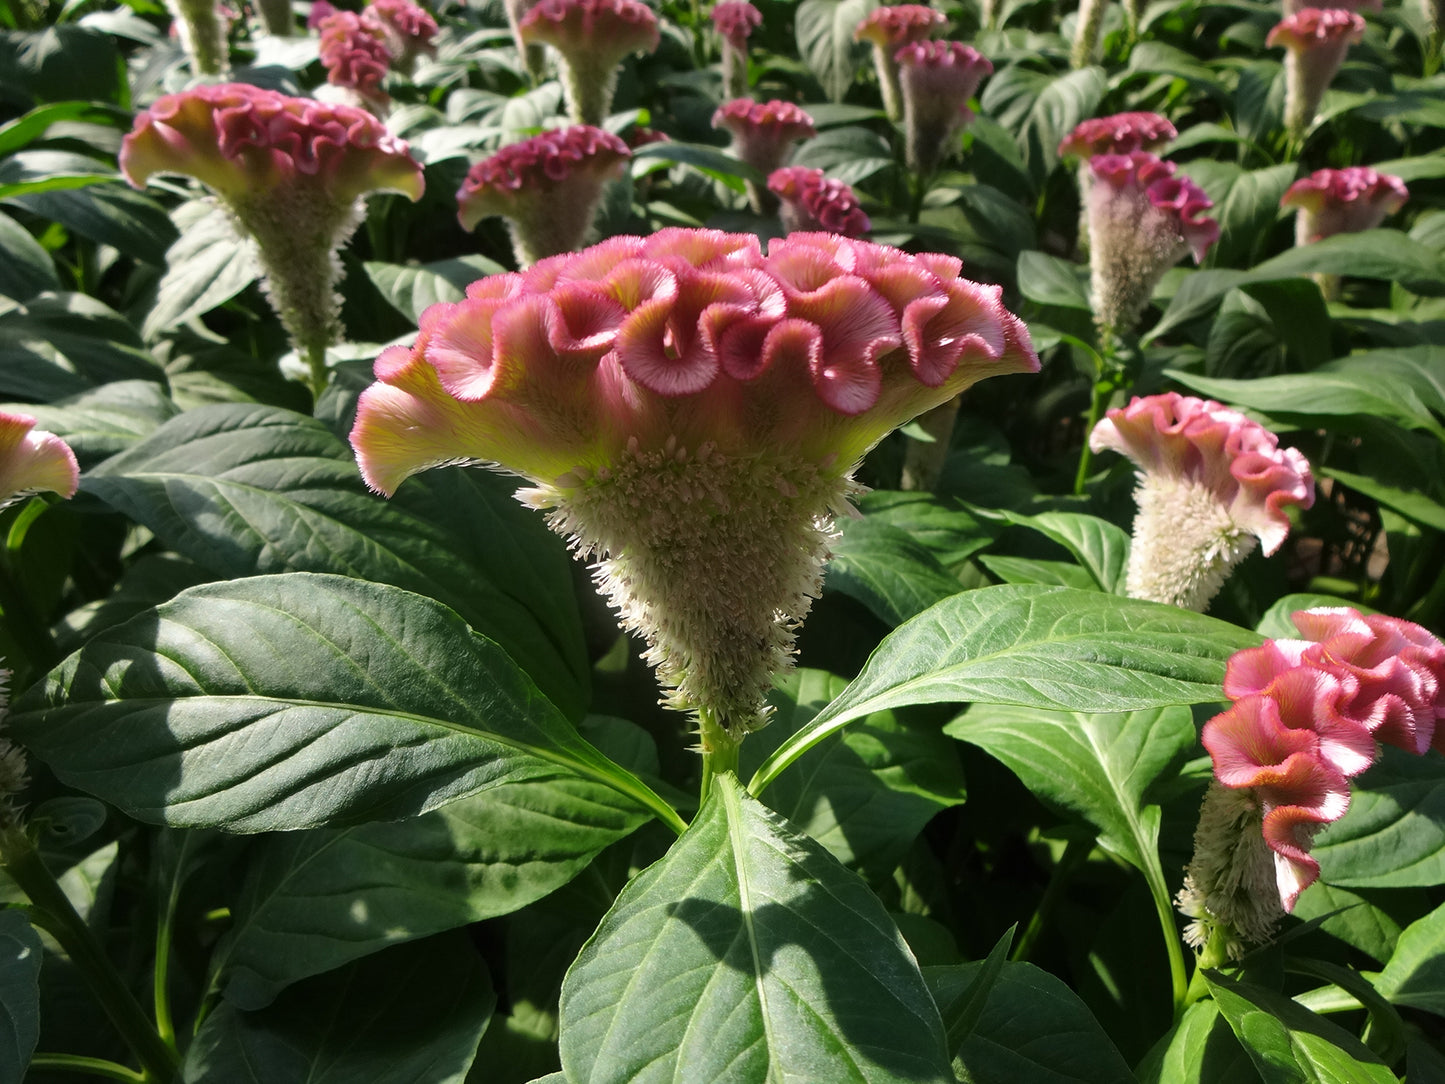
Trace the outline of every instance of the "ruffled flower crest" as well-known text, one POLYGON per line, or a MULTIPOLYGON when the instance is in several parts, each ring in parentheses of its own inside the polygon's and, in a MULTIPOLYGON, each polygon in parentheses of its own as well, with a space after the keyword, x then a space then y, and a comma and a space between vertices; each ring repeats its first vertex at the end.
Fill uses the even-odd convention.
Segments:
POLYGON ((519 34, 524 44, 544 44, 552 46, 561 58, 563 87, 568 103, 569 115, 575 124, 600 125, 609 113, 616 86, 618 66, 625 57, 636 52, 652 53, 661 41, 657 17, 641 0, 541 0, 519 20, 519 34))
POLYGON ((747 93, 747 42, 753 30, 762 24, 762 16, 760 10, 746 0, 725 0, 713 6, 710 17, 723 42, 721 53, 724 98, 739 98, 747 93))
MULTIPOLYGON (((721 104, 712 117, 712 127, 726 129, 732 137, 731 152, 738 159, 751 166, 766 178, 783 165, 793 143, 816 136, 813 118, 800 107, 784 100, 757 102, 747 99, 736 99, 721 104)), ((764 185, 748 182, 749 203, 757 214, 773 214, 777 208, 777 200, 764 185)))
POLYGON ((383 85, 391 66, 391 56, 382 37, 355 12, 338 10, 324 17, 319 24, 321 64, 327 70, 327 83, 348 93, 332 96, 350 98, 348 103, 368 109, 380 116, 389 110, 391 100, 383 85))
POLYGON ((1362 39, 1366 23, 1361 16, 1352 11, 1342 9, 1309 7, 1298 10, 1273 27, 1265 39, 1268 47, 1286 47, 1285 69, 1286 81, 1285 123, 1292 138, 1302 139, 1313 121, 1325 92, 1342 65, 1349 47, 1362 39))
POLYGON ((0 509, 25 496, 39 492, 53 492, 65 498, 73 496, 79 484, 79 470, 75 455, 63 439, 51 433, 35 429, 36 419, 27 415, 0 411, 0 509))
POLYGON ((993 64, 970 46, 954 41, 927 41, 903 45, 895 54, 903 103, 907 161, 911 170, 924 175, 931 174, 946 155, 949 141, 960 128, 974 118, 966 103, 974 96, 983 79, 993 71, 993 64))
POLYGON ((383 42, 389 55, 392 67, 406 75, 410 75, 419 56, 436 56, 436 47, 433 40, 438 32, 438 26, 431 14, 411 0, 371 0, 361 13, 361 19, 383 42))
POLYGON ((1398 211, 1408 199, 1408 189, 1400 178, 1365 167, 1351 167, 1344 169, 1322 169, 1292 184, 1281 199, 1281 207, 1296 209, 1296 245, 1309 244, 1339 233, 1364 231, 1378 227, 1385 217, 1398 211))
POLYGON ((670 228, 646 238, 615 237, 580 253, 543 260, 526 272, 483 279, 469 288, 466 301, 427 309, 414 347, 389 349, 376 361, 376 383, 362 394, 352 439, 364 478, 374 488, 390 494, 410 473, 465 459, 492 462, 532 480, 527 497, 582 554, 601 556, 596 577, 627 627, 639 631, 674 707, 699 713, 705 748, 761 725, 771 673, 787 665, 796 629, 817 593, 834 515, 845 509, 852 471, 862 455, 891 429, 988 375, 1038 369, 1025 327, 1002 307, 999 290, 960 279, 957 259, 916 255, 827 234, 795 234, 762 252, 755 236, 670 228))
POLYGON ((1077 158, 1088 159, 1103 154, 1124 155, 1140 151, 1156 154, 1178 135, 1176 128, 1167 118, 1152 112, 1126 112, 1103 117, 1087 119, 1079 124, 1060 142, 1057 152, 1060 158, 1077 158))
POLYGON ((826 178, 822 170, 799 166, 778 169, 768 176, 768 189, 780 198, 780 217, 787 232, 825 231, 851 237, 859 237, 870 229, 870 221, 862 209, 851 187, 839 180, 826 178))
POLYGON ((907 4, 877 8, 859 22, 854 31, 854 40, 871 43, 883 103, 888 117, 895 122, 902 120, 904 108, 896 55, 902 46, 930 40, 947 21, 943 13, 924 5, 907 4))
POLYGON ((499 215, 508 218, 518 265, 526 268, 540 259, 576 249, 584 242, 606 183, 620 175, 631 152, 620 137, 590 126, 573 126, 510 145, 472 167, 457 195, 460 223, 469 233, 484 216, 499 215))
POLYGON ((1128 595, 1199 611, 1205 610, 1231 570, 1259 544, 1267 556, 1279 550, 1289 531, 1288 506, 1309 508, 1316 492, 1310 466, 1298 450, 1279 447, 1277 437, 1241 414, 1212 401, 1167 393, 1135 399, 1126 407, 1110 410, 1089 436, 1094 452, 1110 449, 1125 455, 1138 467, 1137 510, 1127 577, 1128 595))

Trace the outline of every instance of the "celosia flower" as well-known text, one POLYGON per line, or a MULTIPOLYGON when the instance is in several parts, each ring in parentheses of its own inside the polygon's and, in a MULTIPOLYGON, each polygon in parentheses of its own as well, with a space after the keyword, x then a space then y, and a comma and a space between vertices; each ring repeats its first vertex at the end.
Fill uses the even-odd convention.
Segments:
POLYGON ((417 200, 423 191, 422 170, 401 143, 365 110, 296 98, 244 84, 199 86, 183 93, 163 96, 138 116, 120 151, 120 170, 137 189, 155 172, 193 176, 214 192, 257 243, 271 299, 298 350, 311 366, 316 391, 326 382, 325 349, 338 335, 340 303, 333 286, 341 273, 336 251, 360 222, 362 195, 375 190, 397 191, 417 200))
POLYGON ((1025 326, 1002 307, 1000 289, 961 280, 956 258, 919 255, 827 234, 795 234, 761 252, 756 236, 669 228, 646 238, 617 236, 583 252, 542 261, 526 272, 485 278, 469 287, 466 301, 427 309, 414 347, 389 349, 376 361, 377 382, 362 394, 351 439, 367 484, 389 495, 410 473, 457 460, 489 461, 532 481, 526 502, 549 511, 549 524, 584 554, 603 556, 596 577, 627 627, 642 633, 673 707, 699 713, 705 750, 722 748, 762 723, 770 675, 788 663, 795 631, 817 592, 835 513, 845 508, 853 470, 864 453, 891 429, 988 375, 1038 369, 1025 326))
POLYGON ((27 415, 0 411, 0 508, 6 507, 23 496, 38 492, 53 492, 67 498, 73 496, 78 485, 79 473, 76 459, 70 448, 60 437, 48 432, 35 430, 35 419, 27 415))
POLYGON ((1377 12, 1383 10, 1383 0, 1329 0, 1323 3, 1312 3, 1307 0, 1284 0, 1283 9, 1286 16, 1295 14, 1307 8, 1332 9, 1342 9, 1353 12, 1367 10, 1377 12))
POLYGON ((519 21, 520 34, 524 43, 550 44, 562 58, 562 80, 571 119, 577 124, 600 125, 608 114, 615 91, 618 65, 628 54, 654 51, 661 40, 656 14, 640 0, 542 0, 519 21))
POLYGON ((225 76, 230 71, 228 38, 231 16, 218 0, 165 0, 174 20, 174 26, 184 50, 189 57, 194 75, 212 77, 225 76))
POLYGON ((1108 338, 1132 331, 1162 275, 1189 251, 1199 263, 1220 234, 1216 221, 1201 214, 1214 204, 1189 178, 1175 175, 1175 166, 1143 151, 1124 155, 1100 155, 1089 160, 1094 181, 1086 205, 1091 243, 1091 280, 1095 319, 1103 337, 1108 338))
POLYGON ((1099 46, 1106 7, 1106 0, 1080 0, 1075 23, 1075 32, 1070 51, 1071 68, 1081 69, 1096 63, 1099 58, 1099 46))
MULTIPOLYGON (((780 100, 754 102, 748 99, 736 99, 724 103, 713 115, 712 127, 728 129, 732 137, 731 151, 736 158, 751 166, 766 178, 783 165, 792 143, 817 135, 812 118, 796 104, 780 100)), ((756 213, 766 215, 776 212, 777 200, 764 186, 748 181, 747 188, 751 206, 756 213)))
POLYGON ((895 54, 903 100, 907 158, 910 168, 922 175, 931 174, 945 154, 948 140, 974 116, 967 106, 984 77, 993 71, 993 64, 971 47, 959 42, 929 41, 904 45, 895 54))
POLYGON ((722 65, 723 95, 727 99, 741 97, 747 93, 747 41, 753 29, 760 25, 762 20, 761 12, 746 0, 726 0, 713 6, 711 20, 724 42, 721 52, 722 65))
POLYGON ((785 229, 789 232, 822 230, 857 238, 869 230, 871 222, 861 208, 850 186, 838 180, 826 178, 822 170, 795 166, 775 170, 768 178, 768 189, 780 198, 780 216, 785 229))
POLYGON ((487 215, 502 215, 509 220, 518 265, 525 268, 540 259, 580 248, 590 227, 606 181, 619 176, 631 152, 619 137, 591 126, 578 126, 546 133, 506 147, 472 167, 457 196, 461 226, 469 232, 487 215))
POLYGON ((1365 167, 1350 167, 1345 169, 1322 169, 1292 184, 1281 200, 1281 207, 1297 209, 1296 245, 1305 245, 1339 233, 1363 231, 1379 226, 1386 216, 1399 210, 1408 199, 1408 190, 1400 178, 1365 167))
POLYGON ((352 92, 356 104, 364 106, 379 114, 386 112, 391 98, 381 86, 390 68, 391 56, 382 38, 355 13, 348 11, 336 11, 320 22, 320 59, 327 72, 328 83, 352 92))
POLYGON ((307 19, 307 29, 319 31, 321 24, 338 10, 329 0, 313 0, 307 19))
POLYGON ((1286 129, 1294 139, 1302 139, 1314 118, 1325 91, 1339 70, 1350 45, 1361 40, 1365 27, 1364 19, 1354 12, 1341 9, 1304 8, 1285 18, 1269 32, 1265 42, 1269 47, 1282 46, 1288 50, 1285 60, 1286 87, 1285 110, 1286 129))
POLYGON ((900 121, 903 115, 903 103, 896 60, 897 51, 905 45, 929 40, 947 20, 942 13, 924 5, 909 4, 877 8, 859 22, 854 31, 854 40, 871 42, 884 109, 891 120, 900 121))
POLYGON ((435 56, 436 50, 433 40, 439 29, 433 17, 424 9, 409 0, 371 0, 361 15, 362 22, 382 39, 394 68, 406 75, 411 75, 418 55, 435 56))
POLYGON ((1128 154, 1138 151, 1156 153, 1178 136, 1175 127, 1166 117, 1150 112, 1127 112, 1086 120, 1080 123, 1060 142, 1057 152, 1060 158, 1089 158, 1106 154, 1128 154))
POLYGON ((1212 401, 1167 393, 1134 399, 1127 407, 1110 410, 1090 434, 1090 447, 1096 452, 1109 448, 1127 456, 1138 469, 1137 507, 1126 585, 1128 595, 1203 611, 1231 571, 1259 543, 1268 556, 1281 547, 1290 529, 1286 506, 1311 507, 1314 499, 1314 482, 1307 460, 1295 449, 1279 447, 1277 437, 1241 414, 1212 401))

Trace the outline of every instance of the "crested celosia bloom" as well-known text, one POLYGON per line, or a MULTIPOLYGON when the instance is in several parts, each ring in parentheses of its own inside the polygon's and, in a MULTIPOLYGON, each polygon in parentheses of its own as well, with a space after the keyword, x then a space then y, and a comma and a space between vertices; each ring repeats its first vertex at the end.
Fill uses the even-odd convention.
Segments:
POLYGON ((1324 9, 1310 7, 1302 9, 1287 17, 1271 29, 1266 39, 1268 47, 1286 47, 1285 70, 1286 78, 1285 125, 1292 137, 1301 139, 1313 121, 1325 91, 1339 70, 1350 46, 1361 40, 1365 27, 1364 19, 1356 13, 1338 8, 1324 9))
POLYGON ((1168 393, 1133 399, 1128 406, 1108 411, 1089 436, 1091 450, 1111 449, 1128 457, 1138 469, 1137 507, 1126 585, 1128 595, 1203 612, 1230 571, 1259 544, 1268 556, 1281 547, 1290 529, 1287 506, 1310 507, 1315 499, 1314 480, 1308 463, 1297 449, 1279 447, 1277 437, 1241 414, 1212 401, 1168 393))
POLYGON ((1213 761, 1215 781, 1207 794, 1181 904, 1195 921, 1186 936, 1196 945, 1222 927, 1233 951, 1267 939, 1278 916, 1293 909, 1300 892, 1320 876, 1319 862, 1308 853, 1318 829, 1344 815, 1350 803, 1350 780, 1375 761, 1381 741, 1418 755, 1445 745, 1436 725, 1445 717, 1445 645, 1418 624, 1382 615, 1365 616, 1350 608, 1320 608, 1295 613, 1292 618, 1303 638, 1273 640, 1235 654, 1227 664, 1224 690, 1234 705, 1205 725, 1202 740, 1213 761))
MULTIPOLYGON (((755 102, 749 99, 736 99, 724 103, 712 116, 712 127, 727 129, 732 136, 731 151, 736 158, 751 166, 766 178, 783 165, 793 143, 816 135, 813 119, 800 106, 781 100, 755 102)), ((776 198, 762 185, 748 181, 747 188, 752 209, 759 214, 773 214, 777 207, 776 198)))
POLYGON ((558 52, 562 62, 562 81, 571 119, 577 124, 600 125, 608 114, 615 91, 618 66, 625 57, 635 52, 653 52, 661 41, 657 17, 641 0, 542 0, 519 21, 519 32, 524 44, 548 44, 558 52))
POLYGON ((944 14, 924 5, 908 4, 877 8, 859 22, 854 31, 854 40, 871 42, 884 109, 891 120, 898 121, 903 118, 903 103, 896 57, 898 50, 906 45, 929 40, 946 21, 944 14))
POLYGON ((423 190, 422 170, 403 144, 365 110, 302 99, 244 84, 207 85, 160 98, 138 116, 120 151, 120 172, 138 189, 155 173, 185 174, 198 180, 216 194, 257 244, 271 300, 299 352, 311 365, 314 390, 326 383, 325 350, 339 335, 340 300, 333 287, 341 272, 336 252, 361 221, 361 196, 376 190, 396 191, 418 200, 423 190))
POLYGON ((1378 227, 1386 216, 1399 210, 1408 199, 1408 190, 1400 178, 1365 167, 1350 167, 1345 169, 1322 169, 1292 184, 1281 199, 1281 207, 1297 209, 1296 245, 1305 245, 1339 233, 1364 231, 1378 227))
POLYGON ((850 186, 838 180, 826 178, 821 169, 796 166, 776 170, 768 178, 768 189, 780 198, 780 217, 787 232, 826 231, 852 237, 859 237, 870 229, 870 221, 861 208, 850 186))
POLYGON ((506 147, 472 167, 458 194, 459 221, 469 233, 487 215, 502 215, 509 220, 518 265, 525 268, 540 259, 580 248, 590 227, 606 181, 618 177, 631 153, 620 137, 590 126, 577 126, 546 133, 506 147))
POLYGON ((391 99, 382 86, 390 67, 391 55, 379 34, 355 13, 348 11, 335 11, 320 22, 320 59, 327 72, 327 80, 330 85, 346 89, 354 99, 354 103, 378 113, 385 113, 391 99))
POLYGON ((35 492, 53 492, 67 498, 73 496, 78 485, 79 471, 75 456, 63 439, 49 432, 35 430, 35 419, 27 415, 0 411, 0 508, 6 507, 21 497, 35 492))
POLYGON ((1308 0, 1284 0, 1283 9, 1286 16, 1295 14, 1307 8, 1330 9, 1342 9, 1353 12, 1357 12, 1366 10, 1377 12, 1383 10, 1383 0, 1328 0, 1322 3, 1308 0))
POLYGON ((174 28, 197 76, 225 76, 230 70, 228 39, 230 15, 218 0, 166 0, 166 4, 174 20, 174 28))
POLYGON ((435 56, 436 50, 433 40, 438 32, 436 20, 424 9, 409 0, 371 0, 361 14, 362 22, 381 38, 391 59, 392 66, 403 74, 411 75, 417 58, 422 55, 435 56))
POLYGON ((747 93, 747 41, 753 29, 762 24, 762 13, 746 0, 726 0, 715 4, 711 12, 711 19, 723 42, 721 53, 724 98, 740 98, 747 93))
POLYGON ((975 94, 982 79, 993 71, 992 63, 968 45, 952 41, 925 41, 902 46, 895 55, 903 101, 907 160, 911 169, 922 175, 930 175, 945 155, 947 144, 956 131, 974 117, 966 104, 975 94))
POLYGON ((1189 178, 1176 175, 1175 166, 1143 151, 1124 155, 1100 155, 1089 160, 1093 183, 1087 197, 1086 211, 1091 241, 1091 285, 1096 324, 1106 339, 1132 331, 1163 274, 1190 251, 1199 263, 1220 234, 1216 221, 1202 214, 1214 204, 1189 178))
POLYGON ((1060 142, 1057 151, 1060 158, 1089 158, 1106 154, 1128 154, 1138 151, 1156 153, 1178 136, 1177 129, 1167 118, 1153 112, 1126 112, 1103 117, 1093 118, 1081 122, 1060 142))
POLYGON ((627 628, 641 633, 673 707, 698 713, 704 750, 724 750, 763 722, 771 675, 788 664, 796 629, 818 591, 834 515, 846 508, 852 472, 865 452, 892 429, 988 375, 1038 370, 1025 325, 1002 307, 1000 288, 960 279, 960 261, 943 255, 920 255, 828 234, 795 234, 761 251, 755 235, 669 228, 648 237, 613 237, 592 248, 472 284, 463 303, 435 305, 423 314, 414 346, 386 350, 376 362, 377 382, 362 394, 351 439, 367 484, 388 495, 411 473, 460 460, 490 461, 531 481, 523 496, 585 555, 601 555, 595 576, 627 628))

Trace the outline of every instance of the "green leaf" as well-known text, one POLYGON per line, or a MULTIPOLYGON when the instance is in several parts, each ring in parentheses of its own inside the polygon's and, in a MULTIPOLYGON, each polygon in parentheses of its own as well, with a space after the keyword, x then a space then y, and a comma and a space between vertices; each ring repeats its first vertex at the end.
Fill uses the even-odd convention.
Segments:
POLYGON ((851 185, 856 185, 895 165, 888 143, 872 130, 860 127, 845 127, 824 132, 798 146, 790 160, 790 164, 822 169, 830 177, 851 185))
POLYGON ((1015 65, 990 79, 981 97, 981 110, 1014 134, 1032 178, 1040 186, 1057 162, 1057 148, 1061 140, 1084 119, 1094 116, 1106 90, 1105 74, 1100 67, 1086 67, 1061 76, 1039 72, 1015 65))
POLYGON ((1413 522, 1445 532, 1445 505, 1412 489, 1405 489, 1387 484, 1367 476, 1319 466, 1316 472, 1333 479, 1345 486, 1365 495, 1394 510, 1413 522))
POLYGON ((928 493, 876 490, 863 495, 857 503, 867 520, 888 524, 905 532, 915 541, 931 552, 944 567, 954 572, 994 540, 998 526, 965 510, 959 502, 928 493))
POLYGON ((59 290, 61 284, 50 255, 23 226, 7 215, 0 214, 0 282, 0 296, 26 302, 41 292, 59 290))
POLYGON ((1006 584, 1044 585, 1082 590, 1098 590, 1097 585, 1087 570, 1069 562, 1005 555, 983 554, 977 560, 992 577, 1006 584))
POLYGON ((56 25, 34 32, 0 34, 0 85, 25 88, 25 92, 38 101, 83 100, 87 102, 114 101, 124 90, 122 79, 123 68, 115 40, 110 34, 78 26, 56 25))
POLYGON ((804 730, 794 735, 760 767, 749 787, 759 794, 779 771, 813 744, 857 717, 910 704, 969 701, 1068 711, 1124 711, 1221 700, 1224 663, 1234 651, 1261 643, 1257 635, 1212 618, 1171 607, 1089 591, 1029 585, 1005 585, 964 592, 943 601, 895 630, 881 642, 856 680, 804 730))
POLYGON ((7 155, 24 147, 38 139, 55 123, 67 121, 115 122, 117 112, 87 101, 71 100, 40 106, 0 126, 0 155, 7 155))
POLYGON ((895 626, 963 588, 926 547, 900 528, 866 518, 839 522, 841 537, 832 547, 833 557, 826 569, 825 590, 841 593, 859 601, 888 625, 895 626))
MULTIPOLYGON (((924 826, 941 810, 964 802, 966 788, 956 752, 936 728, 911 727, 888 711, 872 715, 825 742, 809 761, 809 771, 786 772, 767 793, 767 804, 829 850, 835 858, 875 879, 885 878, 897 867, 924 826)), ((789 735, 803 726, 844 688, 847 680, 819 670, 801 669, 780 680, 768 700, 776 711, 766 729, 749 736, 741 751, 742 768, 750 770, 789 735)))
POLYGON ((75 452, 83 468, 89 469, 105 458, 125 449, 151 433, 161 424, 180 411, 156 382, 131 380, 116 382, 47 404, 6 406, 0 409, 19 410, 36 418, 38 427, 63 437, 75 452))
POLYGON ((21 908, 0 909, 0 1078, 17 1081, 23 1078, 39 1035, 39 980, 42 958, 42 945, 38 935, 21 908))
POLYGON ((135 379, 164 381, 163 372, 143 347, 128 321, 98 300, 81 293, 42 294, 19 308, 0 314, 0 395, 21 399, 48 401, 112 382, 135 379))
POLYGON ((305 1081, 312 1084, 463 1084, 496 1002, 489 975, 466 935, 452 934, 387 951, 290 990, 266 1011, 248 1013, 224 1003, 209 1014, 188 1050, 183 1072, 184 1084, 277 1084, 284 1081, 305 1081))
POLYGON ((995 944, 979 968, 971 969, 949 965, 924 969, 924 974, 946 1026, 947 1048, 954 1055, 976 1028, 986 1006, 989 996, 1002 973, 1016 932, 1016 926, 1010 926, 995 944))
POLYGON ((210 581, 214 578, 191 562, 172 554, 145 554, 126 569, 114 591, 106 597, 73 609, 57 622, 55 629, 58 649, 67 654, 76 650, 99 632, 122 623, 173 598, 184 589, 210 581))
POLYGON ((43 219, 57 221, 73 232, 155 266, 165 266, 167 249, 178 239, 177 229, 160 204, 145 194, 117 184, 78 189, 43 192, 17 197, 10 201, 43 219))
POLYGON ((1392 747, 1385 747, 1379 760, 1353 782, 1350 807, 1344 818, 1327 827, 1317 838, 1311 851, 1321 864, 1324 878, 1329 883, 1358 888, 1429 886, 1445 882, 1445 774, 1437 758, 1417 758, 1392 747))
POLYGON ((1241 171, 1212 212, 1220 227, 1220 239, 1213 253, 1214 264, 1221 266, 1248 266, 1263 248, 1263 244, 1281 213, 1279 200, 1297 175, 1297 167, 1293 162, 1252 171, 1241 171))
POLYGON ((1121 528, 1101 518, 1085 514, 1052 511, 1030 516, 1004 510, 999 515, 1009 523, 1034 529, 1070 551, 1103 592, 1122 593, 1130 549, 1130 536, 1121 528))
POLYGON ((633 159, 639 162, 655 159, 693 166, 705 174, 726 184, 736 191, 742 191, 744 179, 765 184, 766 178, 753 167, 711 146, 667 140, 643 145, 633 152, 633 159))
POLYGON ((1297 918, 1306 922, 1317 919, 1322 930, 1383 964, 1393 953, 1401 931, 1399 925, 1389 914, 1360 895, 1317 880, 1301 894, 1292 913, 1297 918))
POLYGON ((877 4, 872 0, 800 0, 794 16, 798 54, 818 80, 830 100, 841 103, 853 83, 862 49, 853 38, 854 28, 877 4))
POLYGON ((1017 274, 1020 292, 1027 298, 1039 304, 1092 312, 1086 284, 1087 269, 1079 265, 1042 252, 1025 250, 1018 257, 1017 274))
POLYGON ((185 412, 133 447, 87 474, 84 487, 220 578, 292 571, 336 573, 391 584, 435 598, 456 610, 474 629, 503 644, 562 710, 580 716, 586 680, 581 629, 561 548, 538 518, 515 504, 507 480, 474 471, 462 481, 450 474, 410 481, 398 499, 387 502, 365 491, 349 448, 315 420, 277 408, 226 403, 185 412))
POLYGON ((1404 929, 1399 936, 1395 951, 1374 983, 1376 990, 1393 1004, 1426 1010, 1438 1016, 1445 1016, 1445 906, 1441 906, 1404 929))
POLYGON ((667 815, 646 786, 585 742, 498 646, 472 633, 452 611, 429 599, 387 586, 337 577, 298 573, 201 586, 94 639, 13 705, 9 723, 16 738, 69 784, 112 802, 139 819, 176 826, 210 826, 248 833, 411 817, 497 785, 570 773, 606 784, 667 815))
POLYGON ((261 1008, 291 983, 393 945, 519 910, 569 882, 605 847, 633 831, 644 819, 635 803, 598 784, 566 775, 498 786, 410 820, 278 834, 260 840, 252 851, 230 931, 211 962, 228 1000, 242 1009, 261 1008))
POLYGON ((113 183, 119 179, 113 167, 98 159, 72 152, 42 149, 21 151, 0 160, 0 201, 32 193, 81 188, 96 184, 113 183))
POLYGON ((1240 1084, 1244 1081, 1257 1080, 1250 1060, 1238 1043, 1215 1002, 1199 1001, 1189 1006, 1175 1027, 1158 1042, 1135 1071, 1140 1084, 1240 1084))
POLYGON ((813 840, 747 795, 729 772, 715 778, 708 800, 688 831, 665 857, 628 883, 568 973, 562 990, 560 1051, 564 1073, 575 1084, 600 1082, 813 1080, 833 1082, 952 1082, 939 1015, 915 962, 878 899, 813 840))
POLYGON ((1256 627, 1256 631, 1265 637, 1273 639, 1298 639, 1301 633, 1290 618, 1297 611, 1319 607, 1337 607, 1348 604, 1365 613, 1375 612, 1366 607, 1361 607, 1358 603, 1348 602, 1336 596, 1313 593, 1300 593, 1283 596, 1270 606, 1256 627))
POLYGON ((390 304, 410 320, 417 321, 425 309, 438 302, 455 302, 464 298, 466 287, 480 278, 501 272, 506 269, 483 256, 467 256, 417 265, 405 265, 368 261, 363 265, 369 278, 390 304))
POLYGON ((197 200, 180 206, 172 216, 180 236, 167 252, 167 269, 158 286, 156 303, 145 319, 141 332, 147 340, 205 313, 228 301, 261 276, 250 240, 238 234, 229 213, 220 207, 197 200))

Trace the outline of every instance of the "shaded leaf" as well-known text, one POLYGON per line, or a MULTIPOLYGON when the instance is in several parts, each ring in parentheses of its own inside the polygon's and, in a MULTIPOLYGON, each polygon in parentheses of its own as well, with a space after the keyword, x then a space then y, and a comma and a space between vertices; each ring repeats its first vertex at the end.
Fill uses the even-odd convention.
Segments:
POLYGON ((0 295, 22 301, 27 301, 42 292, 60 290, 60 281, 51 257, 26 229, 8 215, 0 213, 0 281, 0 295))
POLYGON ((173 217, 181 236, 167 251, 167 269, 158 286, 156 303, 146 317, 141 331, 148 341, 163 332, 212 310, 232 298, 261 276, 250 240, 239 236, 228 212, 203 201, 193 201, 178 208, 173 217))
POLYGON ((853 39, 853 30, 876 4, 871 0, 803 0, 798 4, 794 19, 798 53, 833 102, 841 102, 854 80, 861 48, 853 39))
POLYGON ((39 936, 21 908, 0 909, 0 1078, 17 1081, 23 1078, 39 1035, 39 979, 42 960, 42 945, 39 936))
POLYGON ((847 595, 862 603, 887 624, 893 627, 962 589, 960 583, 943 567, 929 550, 900 528, 865 517, 858 520, 845 520, 839 523, 841 538, 831 547, 833 556, 826 568, 825 589, 847 595))

